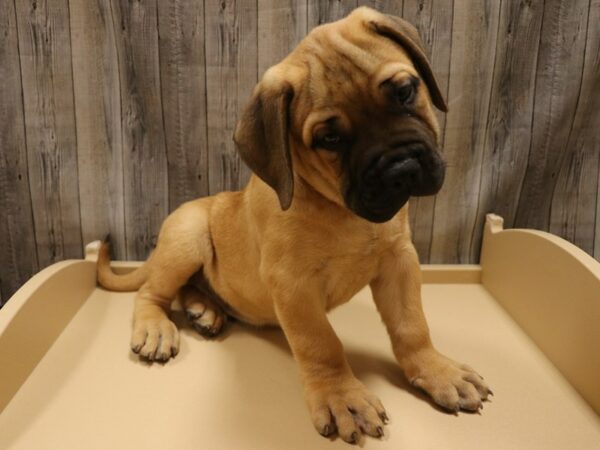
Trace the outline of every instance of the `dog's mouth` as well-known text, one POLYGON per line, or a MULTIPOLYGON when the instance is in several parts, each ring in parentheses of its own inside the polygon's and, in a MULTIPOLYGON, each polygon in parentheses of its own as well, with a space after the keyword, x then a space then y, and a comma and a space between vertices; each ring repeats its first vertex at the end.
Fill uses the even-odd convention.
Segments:
POLYGON ((395 216, 400 209, 406 204, 411 196, 424 196, 436 194, 440 189, 444 181, 445 165, 436 148, 432 148, 422 141, 404 142, 393 150, 382 153, 373 158, 357 179, 354 185, 350 184, 346 194, 346 203, 349 209, 359 216, 376 223, 386 222, 395 216))

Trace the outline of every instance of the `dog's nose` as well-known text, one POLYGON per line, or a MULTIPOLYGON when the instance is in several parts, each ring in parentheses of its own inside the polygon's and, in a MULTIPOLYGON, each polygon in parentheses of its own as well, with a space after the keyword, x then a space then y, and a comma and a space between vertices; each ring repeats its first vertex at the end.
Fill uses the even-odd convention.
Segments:
POLYGON ((365 180, 367 184, 374 187, 377 185, 390 189, 405 189, 418 182, 421 174, 421 167, 416 157, 407 156, 398 156, 391 158, 385 156, 379 158, 377 162, 371 166, 365 175, 365 180))
POLYGON ((410 157, 391 161, 388 165, 384 167, 381 173, 381 180, 384 185, 389 188, 402 188, 410 186, 419 180, 418 179, 421 169, 419 162, 414 158, 410 157))

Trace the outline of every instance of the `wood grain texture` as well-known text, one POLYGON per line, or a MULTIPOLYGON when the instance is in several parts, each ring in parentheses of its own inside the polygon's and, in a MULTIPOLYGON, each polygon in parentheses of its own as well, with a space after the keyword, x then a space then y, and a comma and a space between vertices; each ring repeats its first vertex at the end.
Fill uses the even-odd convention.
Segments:
POLYGON ((452 52, 450 65, 449 96, 448 102, 450 110, 446 119, 444 143, 444 156, 447 162, 446 180, 441 192, 437 195, 430 262, 450 261, 461 263, 478 260, 478 249, 472 245, 477 215, 478 195, 481 179, 481 169, 485 140, 486 120, 488 115, 499 20, 499 2, 490 0, 482 2, 454 2, 452 33, 452 52))
POLYGON ((34 271, 57 260, 81 256, 82 244, 110 232, 118 259, 143 259, 154 245, 159 228, 167 213, 189 198, 242 188, 251 174, 236 153, 232 138, 237 119, 264 71, 284 58, 313 26, 340 18, 357 6, 367 5, 409 20, 419 29, 443 92, 447 93, 451 113, 440 116, 443 152, 448 163, 448 178, 438 197, 410 200, 412 234, 422 262, 478 262, 482 223, 487 212, 503 214, 506 226, 538 227, 567 238, 600 260, 600 26, 600 0, 218 0, 0 0, 0 237, 0 302, 6 299, 34 271))
POLYGON ((259 78, 271 66, 281 61, 300 41, 308 33, 308 0, 258 0, 258 66, 259 78))
POLYGON ((35 233, 31 207, 31 195, 29 186, 28 165, 25 138, 23 105, 22 100, 22 89, 15 10, 13 0, 0 0, 0 240, 0 305, 14 293, 16 289, 38 270, 37 250, 34 237, 35 233))
POLYGON ((82 256, 82 244, 78 184, 77 149, 73 91, 69 18, 68 4, 66 0, 47 0, 27 1, 16 1, 17 24, 23 91, 30 187, 39 265, 40 269, 56 261, 82 256))
POLYGON ((240 159, 233 142, 233 135, 238 118, 257 81, 257 0, 246 0, 238 1, 229 0, 218 2, 205 2, 206 31, 206 92, 207 118, 209 189, 210 195, 226 190, 237 190, 245 185, 250 176, 250 171, 240 159))
MULTIPOLYGON (((402 16, 417 28, 430 59, 434 72, 442 93, 448 98, 448 91, 449 83, 453 8, 454 0, 422 0, 418 2, 405 2, 402 16)), ((422 263, 426 263, 430 261, 433 226, 436 197, 412 198, 409 206, 412 235, 414 243, 422 263)), ((442 152, 444 151, 444 137, 446 121, 446 114, 436 111, 442 134, 440 141, 442 152)), ((384 12, 394 13, 394 9, 384 12)))
POLYGON ((356 0, 309 0, 308 3, 308 18, 307 16, 308 29, 311 29, 319 25, 341 19, 347 15, 358 6, 356 0))
POLYGON ((533 120, 536 71, 543 13, 543 4, 539 2, 520 2, 504 1, 501 6, 499 27, 497 41, 503 44, 497 46, 491 92, 490 105, 485 132, 484 152, 482 165, 481 186, 478 193, 477 218, 472 246, 476 254, 481 245, 482 233, 486 213, 493 212, 504 217, 506 227, 512 227, 516 216, 518 191, 524 180, 531 140, 530 132, 533 120))
POLYGON ((168 166, 169 192, 169 211, 173 210, 182 203, 198 197, 208 195, 208 158, 206 102, 201 101, 206 98, 205 61, 205 22, 203 2, 192 0, 169 0, 158 2, 158 22, 160 49, 160 74, 168 166))
POLYGON ((589 7, 589 0, 575 0, 568 2, 556 0, 548 0, 544 6, 541 39, 537 67, 533 122, 529 155, 525 177, 520 194, 515 221, 516 226, 548 230, 549 226, 552 198, 557 182, 557 175, 565 159, 572 151, 566 147, 572 127, 581 85, 589 7))
POLYGON ((594 254, 594 238, 600 239, 596 233, 598 194, 600 173, 599 169, 600 157, 600 76, 600 1, 594 0, 591 4, 587 20, 587 34, 584 49, 584 57, 581 81, 575 114, 565 148, 568 153, 563 160, 557 176, 556 186, 552 198, 549 230, 571 241, 590 254, 594 254))
MULTIPOLYGON (((357 0, 358 6, 367 6, 388 14, 397 15, 395 16, 403 17, 403 11, 404 5, 412 7, 420 7, 418 6, 424 2, 421 0, 406 0, 406 2, 403 0, 357 0)), ((423 0, 430 3, 432 3, 428 0, 423 0)))
POLYGON ((74 92, 77 132, 77 147, 81 217, 81 231, 84 243, 103 238, 107 233, 111 234, 112 250, 115 258, 122 259, 126 257, 125 238, 123 159, 123 148, 121 128, 121 107, 118 59, 115 38, 116 28, 120 25, 114 22, 109 2, 102 0, 70 0, 69 6, 71 26, 74 92))
POLYGON ((122 120, 123 163, 126 251, 128 259, 145 259, 155 244, 161 223, 168 214, 168 176, 159 73, 159 57, 156 1, 132 2, 123 2, 112 0, 111 4, 114 24, 118 24, 115 38, 119 65, 122 120))
MULTIPOLYGON (((600 37, 598 36, 599 28, 588 25, 588 41, 586 59, 586 66, 588 62, 595 67, 596 78, 594 83, 600 83, 600 75, 597 74, 600 70, 600 37)), ((596 200, 596 216, 594 238, 593 256, 600 261, 600 157, 597 168, 597 178, 598 182, 596 200)), ((595 120, 590 122, 590 128, 583 131, 593 134, 590 139, 595 147, 595 151, 600 153, 600 135, 597 133, 600 128, 600 107, 596 107, 594 114, 595 120)), ((598 23, 600 19, 600 0, 592 0, 590 6, 590 24, 598 23)), ((596 87, 594 92, 590 95, 595 95, 595 101, 598 101, 600 87, 596 87)))

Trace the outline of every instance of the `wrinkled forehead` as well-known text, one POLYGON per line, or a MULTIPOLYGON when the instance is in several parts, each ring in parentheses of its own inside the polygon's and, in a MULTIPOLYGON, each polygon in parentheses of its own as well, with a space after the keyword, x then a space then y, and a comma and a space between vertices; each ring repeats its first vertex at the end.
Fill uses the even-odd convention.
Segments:
POLYGON ((373 94, 381 82, 399 72, 404 72, 408 75, 418 76, 409 56, 401 47, 388 39, 384 39, 365 27, 350 29, 342 21, 317 27, 307 36, 287 59, 287 63, 299 70, 302 74, 295 84, 295 120, 302 122, 310 111, 316 111, 341 108, 347 111, 357 104, 367 105, 371 103, 373 94))

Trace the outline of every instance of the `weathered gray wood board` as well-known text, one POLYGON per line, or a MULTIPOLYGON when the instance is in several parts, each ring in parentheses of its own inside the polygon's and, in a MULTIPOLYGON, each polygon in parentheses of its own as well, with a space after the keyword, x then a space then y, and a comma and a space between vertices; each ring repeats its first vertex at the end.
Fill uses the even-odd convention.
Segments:
POLYGON ((308 12, 309 4, 316 3, 312 0, 258 0, 258 69, 260 76, 272 65, 277 63, 287 55, 300 41, 306 34, 308 30, 308 12))
POLYGON ((168 213, 168 177, 166 147, 160 84, 160 77, 157 0, 140 2, 123 2, 112 0, 111 4, 116 30, 115 42, 119 67, 121 106, 121 125, 123 145, 123 165, 126 249, 126 257, 130 259, 138 257, 145 258, 156 243, 160 225, 168 213))
POLYGON ((22 85, 31 203, 35 228, 35 238, 40 268, 60 260, 80 256, 82 247, 77 160, 77 146, 74 108, 69 10, 67 0, 40 0, 36 1, 16 1, 17 27, 22 85))
POLYGON ((308 15, 307 17, 309 29, 313 28, 324 23, 335 21, 345 16, 358 6, 357 0, 337 1, 308 0, 308 15))
POLYGON ((114 20, 109 2, 102 0, 69 0, 71 28, 74 92, 77 134, 77 153, 82 235, 84 244, 110 233, 112 237, 113 254, 117 258, 126 258, 125 239, 123 149, 121 126, 121 102, 119 72, 119 63, 115 41, 117 24, 114 20))
POLYGON ((257 0, 237 1, 205 2, 205 17, 206 87, 209 194, 215 194, 222 191, 237 190, 244 186, 251 174, 239 158, 232 139, 237 119, 257 80, 257 0))
MULTIPOLYGON (((582 131, 587 134, 586 143, 589 152, 591 147, 596 154, 600 154, 600 117, 599 93, 600 89, 600 27, 596 27, 588 25, 588 44, 586 48, 586 52, 585 68, 592 66, 595 74, 591 76, 591 80, 586 77, 584 80, 584 87, 590 82, 591 88, 588 94, 593 97, 594 105, 590 109, 590 113, 594 116, 590 119, 589 126, 582 131)), ((595 179, 597 185, 595 223, 595 229, 589 230, 587 236, 580 232, 580 239, 588 245, 590 241, 594 240, 593 254, 596 259, 600 260, 600 155, 598 161, 597 172, 589 176, 595 179), (595 236, 595 239, 590 239, 590 236, 595 236)), ((590 7, 590 24, 598 23, 600 20, 600 0, 592 0, 590 7)), ((589 207, 594 210, 593 201, 589 207)))
POLYGON ((549 230, 568 239, 590 254, 594 254, 600 260, 600 234, 598 230, 600 219, 597 207, 600 203, 600 199, 598 195, 600 166, 600 25, 600 1, 592 0, 586 26, 587 32, 579 93, 577 100, 575 113, 565 148, 569 149, 558 172, 551 207, 549 230), (588 237, 596 235, 595 242, 588 237))
POLYGON ((169 210, 172 211, 182 203, 209 193, 207 126, 206 102, 200 100, 206 98, 205 63, 205 20, 203 3, 192 0, 175 0, 171 1, 158 1, 158 25, 160 48, 160 80, 168 166, 169 210))
POLYGON ((500 12, 500 3, 494 0, 479 2, 454 1, 448 104, 450 110, 446 118, 443 146, 447 167, 444 189, 438 194, 435 205, 430 260, 437 263, 450 259, 457 262, 466 263, 477 258, 478 250, 473 247, 473 240, 480 231, 475 229, 479 191, 482 179, 481 174, 487 118, 489 109, 500 12))
POLYGON ((574 120, 581 87, 589 10, 589 0, 574 0, 567 2, 556 0, 545 1, 537 67, 530 148, 527 166, 519 198, 515 222, 516 226, 548 229, 551 213, 552 198, 556 188, 558 173, 566 158, 573 152, 573 148, 567 147, 574 120))
POLYGON ((38 269, 37 251, 33 221, 25 135, 20 68, 14 4, 12 0, 0 0, 0 301, 8 299, 24 280, 38 269))
POLYGON ((403 8, 407 8, 416 7, 420 9, 426 9, 426 4, 430 5, 436 1, 434 0, 421 0, 417 1, 411 0, 406 0, 406 3, 402 0, 357 0, 358 6, 367 6, 389 14, 391 14, 403 17, 403 11, 406 12, 403 8))
MULTIPOLYGON (((489 112, 486 125, 480 189, 478 193, 478 212, 475 230, 482 229, 486 213, 494 212, 504 217, 507 223, 514 223, 518 202, 518 189, 522 185, 527 165, 531 140, 531 132, 534 110, 534 100, 537 59, 544 5, 540 2, 525 3, 521 2, 503 2, 501 6, 497 42, 503 43, 497 47, 493 69, 493 82, 491 92, 489 112)), ((473 249, 480 247, 481 234, 475 236, 473 249)))
POLYGON ((600 260, 600 15, 600 0, 460 0, 136 0, 0 0, 0 298, 5 300, 36 271, 57 260, 82 256, 82 244, 111 233, 116 258, 144 259, 153 245, 162 221, 169 211, 191 198, 243 187, 251 174, 235 152, 232 137, 236 122, 254 87, 266 69, 284 57, 313 26, 339 19, 357 6, 365 5, 406 18, 418 28, 451 111, 439 116, 449 176, 439 196, 412 200, 410 210, 414 241, 423 262, 477 262, 483 218, 491 210, 505 217, 507 226, 535 227, 560 234, 600 260))

